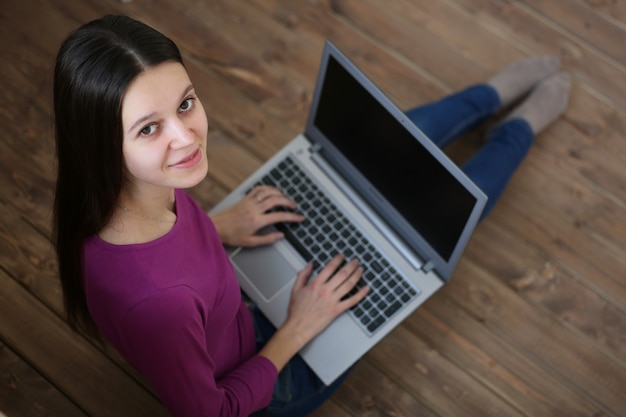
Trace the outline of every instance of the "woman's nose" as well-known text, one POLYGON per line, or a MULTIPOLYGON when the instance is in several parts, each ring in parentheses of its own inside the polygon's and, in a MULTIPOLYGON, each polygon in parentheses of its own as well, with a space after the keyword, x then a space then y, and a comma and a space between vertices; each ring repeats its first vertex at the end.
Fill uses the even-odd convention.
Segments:
POLYGON ((191 129, 189 128, 183 120, 178 119, 178 120, 171 124, 172 129, 171 134, 171 148, 180 148, 186 146, 195 141, 195 136, 191 129))

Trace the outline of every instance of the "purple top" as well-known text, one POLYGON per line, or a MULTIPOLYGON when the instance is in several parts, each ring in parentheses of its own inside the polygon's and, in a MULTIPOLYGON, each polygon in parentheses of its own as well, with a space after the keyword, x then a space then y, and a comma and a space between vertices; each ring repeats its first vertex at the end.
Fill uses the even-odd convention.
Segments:
POLYGON ((185 192, 176 189, 177 222, 166 235, 148 243, 128 245, 112 245, 95 236, 85 240, 83 251, 85 287, 88 306, 94 321, 103 335, 122 355, 125 359, 148 379, 165 405, 174 416, 196 417, 223 416, 245 416, 269 404, 277 374, 276 368, 267 358, 256 355, 255 333, 251 316, 242 299, 234 271, 210 218, 185 192))

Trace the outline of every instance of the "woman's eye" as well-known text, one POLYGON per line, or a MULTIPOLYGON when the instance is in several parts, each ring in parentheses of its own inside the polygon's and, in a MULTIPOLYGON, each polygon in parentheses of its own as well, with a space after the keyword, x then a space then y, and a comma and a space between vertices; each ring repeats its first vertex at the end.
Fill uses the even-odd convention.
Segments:
POLYGON ((179 111, 181 112, 185 112, 191 110, 193 107, 193 100, 195 100, 196 99, 191 97, 186 99, 180 104, 179 111))
POLYGON ((140 132, 141 135, 144 136, 148 136, 152 134, 156 131, 157 127, 154 123, 143 128, 140 132))

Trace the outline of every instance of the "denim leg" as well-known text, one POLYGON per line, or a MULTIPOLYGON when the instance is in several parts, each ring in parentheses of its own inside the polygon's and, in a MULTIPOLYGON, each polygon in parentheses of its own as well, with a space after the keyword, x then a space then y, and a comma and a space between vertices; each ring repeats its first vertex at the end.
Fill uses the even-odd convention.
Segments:
POLYGON ((446 97, 436 102, 417 107, 406 112, 407 116, 435 143, 442 149, 457 137, 495 113, 500 108, 500 99, 495 89, 487 84, 480 84, 446 97))
MULTIPOLYGON (((307 365, 300 356, 296 355, 288 363, 279 374, 275 385, 271 403, 268 407, 254 413, 249 417, 304 417, 316 409, 332 395, 349 374, 350 370, 346 372, 330 385, 326 386, 307 365)), ((253 317, 257 342, 257 351, 259 351, 277 330, 249 299, 244 294, 244 299, 248 302, 250 311, 253 317)))
POLYGON ((486 142, 480 150, 468 161, 461 167, 463 171, 481 190, 486 193, 489 199, 481 216, 481 220, 489 213, 502 193, 519 164, 524 158, 533 142, 534 134, 528 122, 523 119, 517 118, 507 121, 497 126, 490 132, 486 142))

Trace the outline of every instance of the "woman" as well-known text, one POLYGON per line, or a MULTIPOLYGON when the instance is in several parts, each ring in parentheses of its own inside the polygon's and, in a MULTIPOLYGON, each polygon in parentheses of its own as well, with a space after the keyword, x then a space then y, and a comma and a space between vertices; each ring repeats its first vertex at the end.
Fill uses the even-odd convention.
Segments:
MULTIPOLYGON (((183 190, 201 182, 207 174, 207 120, 174 42, 158 32, 128 17, 107 16, 77 29, 64 41, 58 53, 54 81, 54 101, 58 163, 54 221, 55 240, 66 309, 71 325, 106 339, 149 380, 165 405, 174 416, 189 416, 306 415, 325 400, 344 378, 326 388, 295 354, 334 319, 365 297, 367 286, 345 298, 362 276, 358 261, 336 257, 315 277, 309 280, 311 264, 298 273, 286 322, 275 330, 259 312, 243 301, 234 273, 222 244, 252 246, 268 244, 282 237, 279 233, 259 235, 255 232, 276 222, 300 222, 303 217, 289 212, 267 212, 277 206, 296 208, 277 188, 258 187, 236 205, 210 218, 183 190)), ((570 79, 556 74, 558 60, 548 58, 517 62, 486 83, 407 114, 441 145, 533 89, 529 97, 491 134, 491 138, 464 169, 488 195, 493 204, 537 134, 564 111, 570 79)))

